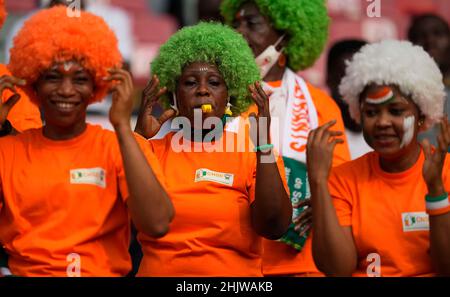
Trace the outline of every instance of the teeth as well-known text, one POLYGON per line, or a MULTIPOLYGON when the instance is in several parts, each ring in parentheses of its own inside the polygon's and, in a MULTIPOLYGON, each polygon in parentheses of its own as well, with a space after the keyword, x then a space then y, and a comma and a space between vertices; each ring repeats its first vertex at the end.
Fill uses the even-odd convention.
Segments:
POLYGON ((61 109, 70 109, 74 107, 75 105, 74 103, 60 102, 56 102, 56 106, 61 109))

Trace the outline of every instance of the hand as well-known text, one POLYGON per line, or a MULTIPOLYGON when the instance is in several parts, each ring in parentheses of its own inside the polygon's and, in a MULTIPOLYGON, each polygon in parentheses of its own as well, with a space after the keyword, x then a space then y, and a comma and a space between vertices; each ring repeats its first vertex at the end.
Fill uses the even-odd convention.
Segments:
POLYGON ((336 137, 344 135, 342 131, 330 131, 331 127, 336 124, 336 120, 333 120, 325 124, 310 132, 308 136, 306 156, 307 154, 307 168, 308 176, 310 181, 324 181, 328 180, 329 173, 331 169, 334 149, 337 144, 344 143, 343 139, 336 137))
POLYGON ((312 214, 311 201, 310 199, 306 199, 301 201, 294 205, 292 206, 297 209, 301 209, 306 206, 307 206, 299 216, 292 221, 295 225, 294 230, 298 232, 299 232, 299 236, 301 237, 306 234, 307 231, 311 229, 312 225, 312 214))
POLYGON ((252 125, 251 130, 257 129, 257 133, 250 133, 252 137, 257 134, 257 139, 251 139, 256 146, 260 146, 266 144, 270 144, 270 127, 271 119, 270 115, 269 98, 270 94, 266 94, 262 88, 260 82, 257 82, 249 86, 249 90, 251 93, 252 98, 258 108, 258 115, 251 113, 249 116, 256 119, 257 126, 252 125), (261 129, 261 125, 263 125, 264 130, 261 129))
POLYGON ((442 172, 445 159, 450 143, 450 126, 448 122, 447 116, 440 122, 440 132, 437 138, 438 143, 438 147, 433 151, 430 144, 426 139, 422 141, 422 146, 424 151, 425 159, 423 166, 422 173, 424 179, 427 185, 429 195, 434 196, 439 196, 444 194, 445 190, 443 185, 442 176, 442 172))
POLYGON ((159 98, 167 92, 167 87, 159 88, 159 81, 158 76, 154 75, 145 88, 142 94, 141 104, 137 121, 135 129, 135 132, 139 134, 148 139, 152 137, 157 134, 164 122, 172 118, 176 115, 176 111, 171 108, 163 112, 163 113, 157 120, 152 114, 152 110, 155 104, 158 102, 159 98))
POLYGON ((0 126, 2 126, 6 119, 10 111, 13 107, 19 100, 20 96, 14 86, 25 86, 27 81, 12 76, 4 75, 0 77, 0 97, 3 97, 3 93, 5 89, 11 90, 14 94, 10 96, 3 104, 0 99, 0 126))
POLYGON ((133 86, 132 79, 130 73, 122 69, 116 68, 107 70, 110 74, 110 76, 104 79, 107 81, 113 82, 113 84, 109 91, 112 93, 112 104, 109 113, 109 119, 114 128, 116 129, 120 126, 124 126, 129 127, 131 119, 131 115, 133 107, 133 101, 132 96, 133 86))

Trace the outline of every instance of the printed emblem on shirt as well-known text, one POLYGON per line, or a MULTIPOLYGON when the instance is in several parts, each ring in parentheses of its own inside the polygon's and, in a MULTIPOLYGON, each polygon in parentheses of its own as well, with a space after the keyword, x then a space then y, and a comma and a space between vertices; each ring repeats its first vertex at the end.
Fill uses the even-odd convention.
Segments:
POLYGON ((203 169, 203 168, 197 170, 195 176, 195 182, 209 181, 231 186, 233 185, 234 175, 235 174, 223 173, 214 171, 207 169, 203 169))
POLYGON ((429 229, 429 219, 428 215, 424 212, 411 212, 409 213, 402 213, 403 232, 418 231, 428 231, 429 229))
POLYGON ((70 170, 70 183, 73 184, 84 184, 95 185, 104 188, 106 187, 105 172, 106 171, 102 168, 84 168, 80 169, 76 169, 70 170))

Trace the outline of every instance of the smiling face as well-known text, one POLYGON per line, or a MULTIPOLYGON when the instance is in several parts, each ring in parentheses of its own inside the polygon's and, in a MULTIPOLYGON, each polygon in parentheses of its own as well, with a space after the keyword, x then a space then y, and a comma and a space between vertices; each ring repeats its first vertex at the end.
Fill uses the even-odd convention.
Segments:
POLYGON ((228 98, 228 91, 225 81, 216 66, 212 64, 201 62, 195 62, 185 67, 178 81, 176 93, 177 103, 180 115, 188 118, 193 125, 194 121, 194 109, 198 109, 204 104, 210 104, 212 108, 210 112, 203 113, 203 120, 211 116, 222 118, 224 114, 228 98))
POLYGON ((381 155, 386 158, 397 156, 414 146, 418 143, 416 139, 419 128, 419 120, 423 120, 419 112, 418 108, 412 100, 400 93, 397 87, 393 86, 387 86, 369 85, 361 95, 361 117, 364 137, 367 143, 376 151, 381 155), (381 99, 386 97, 386 100, 381 99))
POLYGON ((35 91, 44 114, 46 125, 66 129, 72 129, 76 126, 81 126, 85 125, 86 111, 89 101, 94 95, 94 83, 93 78, 89 72, 76 62, 56 63, 41 75, 35 85, 35 91))

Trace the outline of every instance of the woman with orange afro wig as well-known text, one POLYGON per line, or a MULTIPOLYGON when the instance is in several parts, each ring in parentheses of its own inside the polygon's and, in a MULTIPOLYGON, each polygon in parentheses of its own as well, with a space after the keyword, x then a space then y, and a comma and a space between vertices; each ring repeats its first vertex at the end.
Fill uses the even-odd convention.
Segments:
MULTIPOLYGON (((8 263, 12 274, 26 276, 125 276, 131 271, 131 261, 128 251, 130 235, 129 215, 138 229, 149 236, 157 237, 165 234, 173 214, 172 206, 164 189, 162 175, 156 159, 144 139, 132 132, 130 125, 130 116, 133 104, 131 94, 133 87, 130 74, 119 68, 121 60, 115 35, 100 17, 84 12, 78 17, 68 17, 66 7, 54 7, 37 13, 24 26, 14 40, 9 67, 16 80, 9 83, 9 88, 14 89, 14 84, 21 83, 33 102, 37 103, 43 111, 45 124, 42 128, 29 130, 20 134, 0 138, 0 242, 9 257, 8 263), (112 92, 112 104, 109 117, 115 132, 109 131, 86 123, 86 109, 89 103, 101 100, 108 91, 112 92)), ((3 105, 0 109, 0 116, 6 113, 3 105)))
MULTIPOLYGON (((29 98, 19 89, 13 92, 7 89, 10 85, 11 81, 10 73, 4 64, 0 64, 0 89, 2 94, 0 102, 0 106, 4 104, 8 112, 7 125, 9 125, 18 131, 24 131, 31 128, 38 128, 42 126, 41 116, 38 107, 30 102, 29 98), (16 92, 19 96, 13 96, 16 92)), ((0 0, 0 31, 7 17, 7 14, 5 7, 5 0, 0 0)), ((4 120, 0 120, 0 130, 4 124, 4 120)), ((16 84, 19 81, 15 80, 16 84)))

